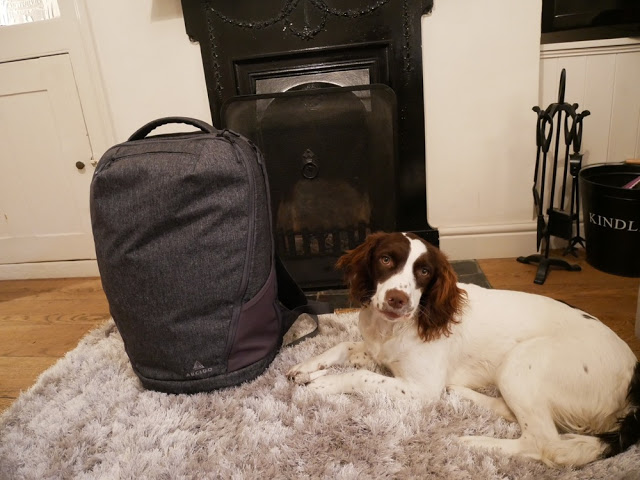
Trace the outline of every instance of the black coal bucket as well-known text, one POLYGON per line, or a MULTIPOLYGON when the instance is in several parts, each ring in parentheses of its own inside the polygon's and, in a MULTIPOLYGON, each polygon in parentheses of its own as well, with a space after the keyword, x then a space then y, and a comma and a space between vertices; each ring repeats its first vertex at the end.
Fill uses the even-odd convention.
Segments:
POLYGON ((585 227, 586 257, 589 264, 602 271, 613 274, 630 277, 640 277, 640 184, 634 188, 622 188, 640 176, 640 165, 617 164, 600 164, 584 167, 579 174, 580 189, 583 203, 583 218, 585 227))

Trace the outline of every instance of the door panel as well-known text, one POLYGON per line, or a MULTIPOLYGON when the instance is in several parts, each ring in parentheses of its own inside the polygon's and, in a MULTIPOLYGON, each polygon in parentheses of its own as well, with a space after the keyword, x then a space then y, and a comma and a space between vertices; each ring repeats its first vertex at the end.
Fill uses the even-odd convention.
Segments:
POLYGON ((3 147, 0 157, 0 263, 16 263, 95 258, 88 208, 90 179, 93 172, 91 149, 68 53, 0 64, 0 143, 3 147), (86 165, 81 169, 76 168, 76 161, 86 165))

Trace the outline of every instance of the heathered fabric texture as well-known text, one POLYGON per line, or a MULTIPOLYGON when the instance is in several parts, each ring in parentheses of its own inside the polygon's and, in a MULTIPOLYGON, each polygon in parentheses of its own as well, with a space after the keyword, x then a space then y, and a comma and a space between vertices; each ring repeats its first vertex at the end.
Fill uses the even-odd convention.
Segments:
POLYGON ((175 393, 201 391, 233 385, 254 378, 270 363, 281 343, 282 330, 274 268, 268 184, 261 155, 247 140, 230 132, 216 132, 195 133, 150 137, 129 141, 111 148, 100 161, 91 184, 91 214, 99 270, 112 315, 121 334, 134 370, 146 387, 175 393))

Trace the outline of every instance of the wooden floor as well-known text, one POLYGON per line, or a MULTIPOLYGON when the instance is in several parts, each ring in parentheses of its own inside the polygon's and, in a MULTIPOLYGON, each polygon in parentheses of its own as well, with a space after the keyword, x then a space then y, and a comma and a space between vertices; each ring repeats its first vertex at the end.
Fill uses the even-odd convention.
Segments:
MULTIPOLYGON (((82 336, 109 318, 107 302, 102 291, 99 279, 55 279, 44 280, 0 281, 0 412, 6 409, 21 392, 33 384, 38 375, 75 347, 82 336)), ((533 284, 536 266, 519 264, 513 258, 478 261, 493 287, 544 294, 571 304, 595 315, 608 325, 630 345, 640 359, 640 341, 634 335, 636 304, 640 279, 631 279, 606 274, 593 269, 582 259, 575 260, 584 268, 582 272, 551 271, 544 285, 533 284)))

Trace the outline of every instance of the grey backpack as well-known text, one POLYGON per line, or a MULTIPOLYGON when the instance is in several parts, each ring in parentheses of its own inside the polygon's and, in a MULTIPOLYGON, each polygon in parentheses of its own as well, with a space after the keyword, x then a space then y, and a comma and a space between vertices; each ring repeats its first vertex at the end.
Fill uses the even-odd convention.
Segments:
POLYGON ((174 393, 191 393, 231 386, 255 378, 269 366, 281 346, 284 334, 300 313, 328 313, 332 309, 326 304, 311 304, 274 254, 268 181, 262 155, 254 144, 232 131, 218 131, 205 122, 189 118, 169 117, 150 122, 132 135, 128 141, 110 148, 102 157, 93 176, 91 187, 91 217, 99 271, 112 316, 122 337, 133 369, 145 388, 174 393), (198 132, 148 136, 156 127, 172 123, 184 123, 198 127, 198 132))

